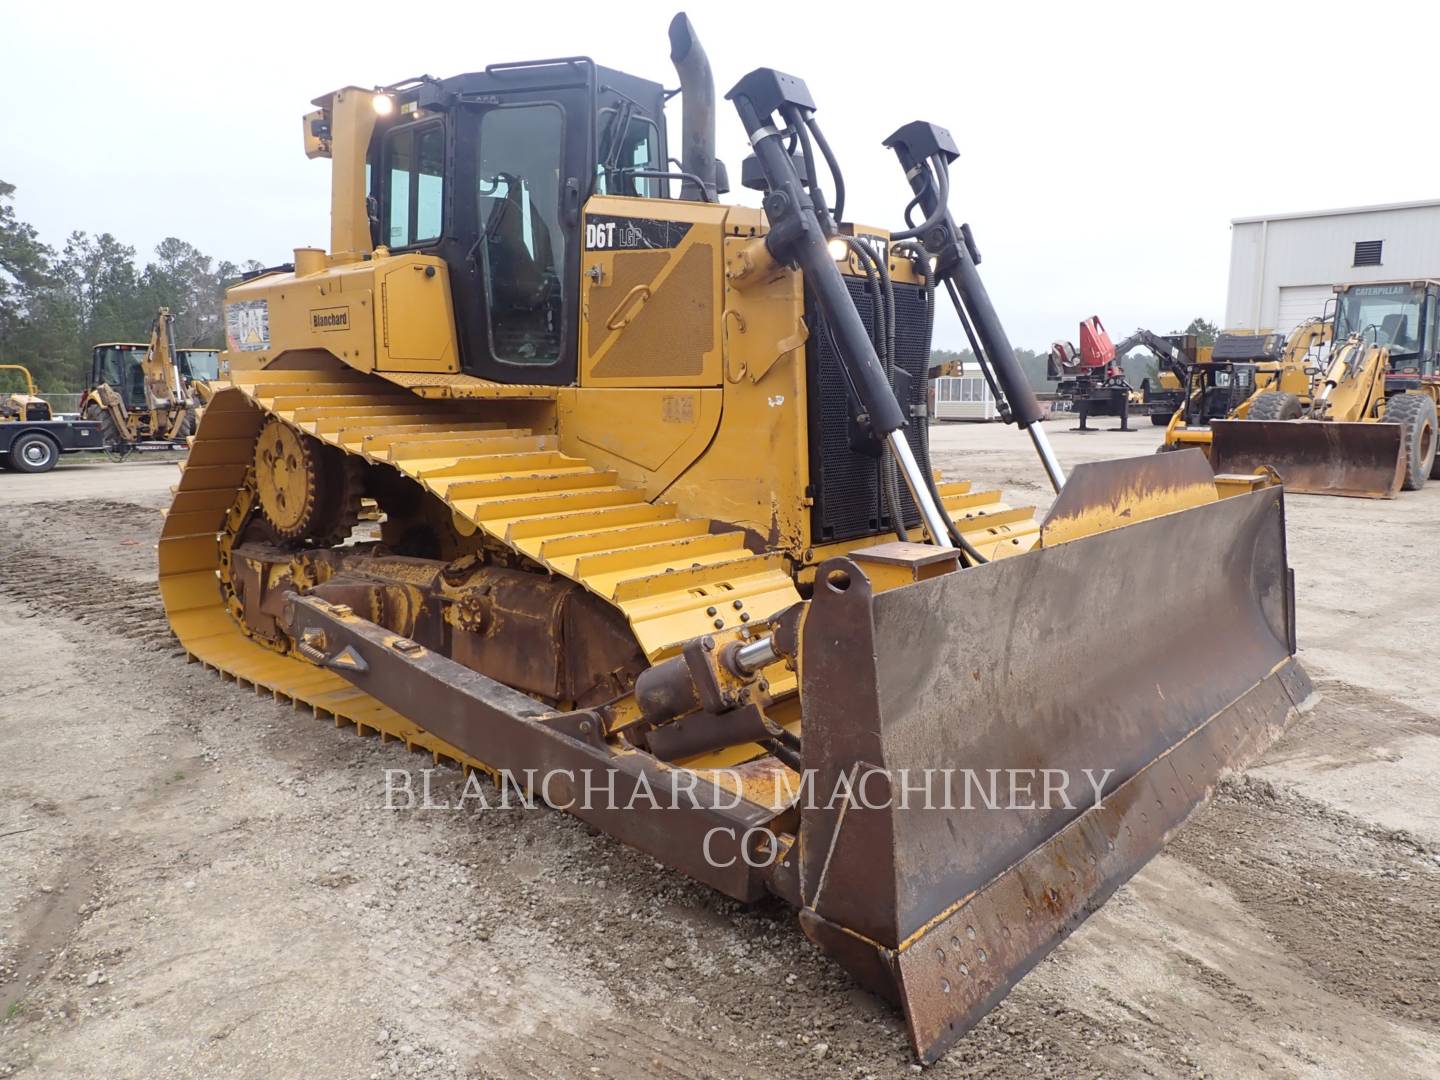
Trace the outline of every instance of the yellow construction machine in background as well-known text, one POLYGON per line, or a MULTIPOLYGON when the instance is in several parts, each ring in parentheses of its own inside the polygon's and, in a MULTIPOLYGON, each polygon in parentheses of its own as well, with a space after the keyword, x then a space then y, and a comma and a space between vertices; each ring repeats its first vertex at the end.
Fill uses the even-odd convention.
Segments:
MULTIPOLYGON (((44 473, 54 468, 62 454, 101 449, 100 425, 79 420, 56 418, 48 401, 43 398, 28 368, 17 364, 0 364, 0 372, 16 372, 24 388, 22 392, 0 392, 0 468, 23 473, 44 473)), ((0 375, 0 379, 9 381, 9 376, 0 375)))
POLYGON ((1329 343, 1333 327, 1328 319, 1314 318, 1300 325, 1287 338, 1275 333, 1225 332, 1219 335, 1209 356, 1190 366, 1182 402, 1170 419, 1160 448, 1161 452, 1195 448, 1211 457, 1212 425, 1218 421, 1251 417, 1270 419, 1276 400, 1266 395, 1282 393, 1308 405, 1316 355, 1329 343))
POLYGON ((0 364, 0 371, 10 371, 18 373, 24 385, 24 392, 12 391, 0 394, 0 421, 42 421, 52 419, 51 405, 41 397, 31 372, 25 366, 16 364, 0 364))
POLYGON ((1390 499, 1400 490, 1416 490, 1430 478, 1440 478, 1440 463, 1437 459, 1437 403, 1440 399, 1440 353, 1437 349, 1437 305, 1440 301, 1440 282, 1388 282, 1338 287, 1336 312, 1337 342, 1307 395, 1276 388, 1259 393, 1245 418, 1215 423, 1211 461, 1216 471, 1248 472, 1273 468, 1289 491, 1390 499))
POLYGON ((804 932, 865 984, 902 1005, 918 1057, 933 1061, 1158 850, 1227 772, 1259 754, 1307 698, 1309 681, 1297 663, 1281 489, 1252 476, 1223 498, 1203 454, 1189 452, 1079 466, 1067 477, 1039 425, 1041 411, 978 275, 975 239, 948 209, 955 142, 943 127, 912 121, 885 140, 912 192, 912 220, 894 230, 846 221, 843 176, 804 81, 770 68, 752 70, 727 94, 754 152, 741 172, 764 209, 729 204, 715 149, 715 95, 706 58, 683 14, 669 28, 681 90, 682 146, 668 146, 664 84, 574 58, 493 65, 478 73, 324 94, 304 122, 306 153, 332 162, 331 242, 230 289, 225 304, 228 376, 207 405, 159 541, 159 584, 174 633, 198 661, 340 722, 539 789, 546 800, 737 899, 779 896, 797 907, 804 932), (936 298, 955 304, 977 356, 1033 444, 1058 498, 1044 519, 988 490, 935 476, 923 417, 936 298), (383 511, 378 543, 351 536, 363 496, 383 511))
POLYGON ((81 400, 81 416, 101 423, 106 452, 118 460, 136 450, 186 449, 188 437, 194 433, 209 381, 218 374, 218 351, 210 349, 177 349, 174 340, 173 316, 167 308, 160 308, 152 325, 149 343, 107 343, 94 346, 89 387, 81 400))

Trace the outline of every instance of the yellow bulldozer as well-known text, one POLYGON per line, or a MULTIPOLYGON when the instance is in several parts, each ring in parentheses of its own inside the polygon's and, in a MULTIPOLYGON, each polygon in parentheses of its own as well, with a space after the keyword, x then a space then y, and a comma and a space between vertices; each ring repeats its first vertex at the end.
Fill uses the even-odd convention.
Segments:
POLYGON ((754 152, 741 169, 761 208, 725 203, 725 171, 715 159, 716 98, 706 57, 683 14, 669 28, 681 90, 681 146, 670 146, 663 84, 576 58, 490 65, 481 72, 324 94, 303 121, 306 152, 332 168, 331 241, 228 290, 226 374, 204 412, 159 542, 159 584, 174 633, 197 661, 314 713, 487 773, 744 902, 777 895, 797 907, 803 932, 867 986, 901 1005, 918 1058, 933 1061, 1159 849, 1229 771, 1259 754, 1307 701, 1284 544, 1283 490, 1252 476, 1220 488, 1200 452, 1061 467, 1039 423, 1041 411, 983 287, 973 233, 948 208, 954 139, 933 123, 908 122, 885 140, 913 197, 902 227, 867 227, 846 220, 844 177, 804 80, 764 67, 746 74, 727 94, 754 152), (948 298, 1059 495, 1043 520, 992 491, 935 476, 923 420, 934 308, 948 298), (362 496, 382 508, 378 541, 351 535, 362 496))
POLYGON ((185 450, 189 436, 193 435, 209 384, 218 374, 218 349, 177 349, 174 338, 174 317, 168 308, 160 308, 153 321, 148 344, 117 342, 98 344, 93 348, 90 384, 82 398, 80 410, 83 418, 101 423, 106 453, 118 460, 137 450, 185 450))
POLYGON ((1278 387, 1259 393, 1245 417, 1215 424, 1211 462, 1216 471, 1248 472, 1269 467, 1277 472, 1290 492, 1392 499, 1399 490, 1417 490, 1430 478, 1440 478, 1440 462, 1437 458, 1437 404, 1440 400, 1440 350, 1437 346, 1437 307, 1440 303, 1440 281, 1361 283, 1336 288, 1335 347, 1306 395, 1278 387))

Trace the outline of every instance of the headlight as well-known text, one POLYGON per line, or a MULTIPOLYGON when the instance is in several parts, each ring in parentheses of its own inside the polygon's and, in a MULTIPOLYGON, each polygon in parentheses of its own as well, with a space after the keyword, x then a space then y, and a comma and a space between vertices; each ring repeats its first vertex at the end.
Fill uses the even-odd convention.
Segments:
POLYGON ((828 249, 832 259, 838 262, 847 261, 849 256, 849 247, 846 241, 837 237, 831 239, 828 243, 828 249))
POLYGON ((394 110, 394 100, 390 96, 383 94, 375 94, 372 98, 372 104, 377 115, 382 116, 389 116, 394 110))

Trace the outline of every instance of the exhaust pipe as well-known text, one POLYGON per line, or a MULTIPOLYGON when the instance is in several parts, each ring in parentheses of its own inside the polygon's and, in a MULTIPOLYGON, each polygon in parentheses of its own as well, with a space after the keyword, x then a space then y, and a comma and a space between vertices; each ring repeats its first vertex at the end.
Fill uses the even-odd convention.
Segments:
POLYGON ((682 95, 682 138, 681 167, 684 172, 697 178, 705 185, 706 191, 699 191, 692 180, 683 181, 680 198, 691 201, 705 201, 716 197, 716 119, 714 83, 708 59, 686 14, 682 11, 672 19, 668 30, 671 46, 670 58, 678 74, 682 95))

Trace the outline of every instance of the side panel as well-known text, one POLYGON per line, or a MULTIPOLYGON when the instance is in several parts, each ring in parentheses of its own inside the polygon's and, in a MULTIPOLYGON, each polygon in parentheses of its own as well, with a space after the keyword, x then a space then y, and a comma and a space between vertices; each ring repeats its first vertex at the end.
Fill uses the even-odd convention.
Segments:
POLYGON ((580 384, 585 387, 646 387, 717 386, 721 384, 721 325, 725 207, 710 204, 599 196, 586 203, 583 224, 580 384))
POLYGON ((460 370, 447 268, 442 260, 423 255, 407 254, 357 262, 340 263, 310 274, 285 273, 269 275, 228 290, 225 303, 227 347, 223 359, 234 371, 267 367, 284 352, 320 349, 359 371, 450 373, 460 370))

